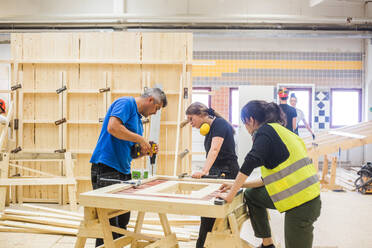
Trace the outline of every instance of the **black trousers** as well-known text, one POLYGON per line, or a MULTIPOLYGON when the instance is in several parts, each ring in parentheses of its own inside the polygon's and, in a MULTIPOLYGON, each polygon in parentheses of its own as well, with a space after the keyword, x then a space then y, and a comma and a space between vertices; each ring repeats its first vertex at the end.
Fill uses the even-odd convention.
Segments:
MULTIPOLYGON (((123 180, 124 181, 131 180, 131 174, 123 174, 108 166, 100 163, 101 164, 92 164, 91 171, 91 178, 93 189, 97 189, 114 184, 110 182, 106 182, 99 180, 102 178, 123 180)), ((130 212, 123 214, 110 219, 110 225, 126 229, 128 223, 130 218, 130 212)), ((95 246, 97 247, 103 244, 103 239, 97 238, 95 246)), ((113 238, 116 239, 122 236, 121 234, 113 233, 113 238)))
MULTIPOLYGON (((215 218, 213 218, 201 217, 201 222, 199 232, 199 236, 196 244, 196 248, 203 248, 208 232, 211 232, 214 224, 215 222, 215 218)), ((209 175, 216 175, 220 178, 222 173, 225 174, 225 179, 235 179, 239 171, 239 167, 237 161, 236 163, 232 163, 222 168, 220 168, 212 166, 212 167, 209 172, 209 175)))

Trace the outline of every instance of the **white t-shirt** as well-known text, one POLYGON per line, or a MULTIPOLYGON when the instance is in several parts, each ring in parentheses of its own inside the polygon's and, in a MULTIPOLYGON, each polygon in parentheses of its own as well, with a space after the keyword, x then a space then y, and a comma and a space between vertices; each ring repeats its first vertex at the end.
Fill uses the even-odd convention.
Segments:
MULTIPOLYGON (((297 117, 296 121, 297 123, 297 127, 300 121, 305 121, 305 117, 303 111, 297 108, 296 107, 297 117)), ((302 123, 305 124, 304 122, 302 123)))

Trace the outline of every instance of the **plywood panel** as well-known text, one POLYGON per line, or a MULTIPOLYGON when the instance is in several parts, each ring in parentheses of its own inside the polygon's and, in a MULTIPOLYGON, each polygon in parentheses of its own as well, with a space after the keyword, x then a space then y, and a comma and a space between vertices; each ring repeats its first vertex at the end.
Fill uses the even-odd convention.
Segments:
POLYGON ((161 84, 165 92, 178 92, 179 90, 180 80, 182 73, 182 65, 143 65, 143 69, 144 73, 147 77, 149 77, 150 82, 150 86, 154 86, 156 84, 161 84))
POLYGON ((68 137, 67 145, 67 149, 75 151, 79 153, 79 150, 85 151, 88 150, 92 153, 98 139, 101 128, 101 125, 91 124, 84 125, 80 124, 79 125, 75 124, 69 124, 67 132, 68 132, 67 139, 68 137))
POLYGON ((70 94, 68 97, 67 116, 67 120, 75 122, 80 121, 84 124, 84 121, 94 121, 98 122, 98 119, 104 117, 106 112, 105 107, 103 103, 103 94, 98 93, 96 94, 70 94))
POLYGON ((177 61, 182 61, 186 59, 187 34, 183 33, 143 33, 142 44, 143 49, 142 52, 142 56, 143 61, 159 60, 170 61, 170 60, 177 61))
POLYGON ((112 80, 112 89, 113 93, 117 90, 121 92, 125 92, 126 91, 131 93, 135 91, 141 92, 143 89, 144 85, 142 85, 142 73, 141 66, 139 65, 114 65, 113 67, 112 80))
POLYGON ((112 66, 110 65, 91 65, 81 64, 80 66, 80 70, 79 81, 77 82, 73 82, 70 84, 70 88, 73 89, 93 89, 98 91, 98 89, 107 87, 106 86, 106 82, 105 73, 113 71, 112 70, 112 66))
POLYGON ((59 115, 59 99, 57 94, 35 94, 25 93, 23 97, 24 104, 23 111, 23 116, 24 120, 44 120, 55 121, 62 118, 59 115))
POLYGON ((53 124, 33 124, 23 123, 23 140, 24 150, 33 150, 36 152, 40 150, 53 151, 62 147, 59 140, 59 136, 58 127, 53 124))
POLYGON ((23 59, 71 59, 78 58, 79 46, 79 40, 77 34, 61 33, 24 33, 23 36, 23 59))
MULTIPOLYGON (((161 121, 166 122, 173 122, 177 121, 177 119, 179 95, 167 95, 168 102, 173 104, 168 104, 166 108, 162 109, 161 120, 161 121)), ((174 125, 177 123, 173 123, 174 125)))
POLYGON ((112 33, 102 33, 93 32, 91 33, 82 33, 78 36, 80 36, 80 59, 111 59, 113 54, 112 41, 112 33))
POLYGON ((112 35, 112 58, 117 59, 137 60, 138 61, 140 60, 141 50, 141 34, 139 33, 125 32, 113 32, 112 35))

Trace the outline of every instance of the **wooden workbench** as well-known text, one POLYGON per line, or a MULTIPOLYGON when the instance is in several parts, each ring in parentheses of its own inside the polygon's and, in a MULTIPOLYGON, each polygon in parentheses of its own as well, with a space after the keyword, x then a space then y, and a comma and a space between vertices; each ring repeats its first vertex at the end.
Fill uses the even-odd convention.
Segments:
POLYGON ((220 205, 215 205, 215 197, 221 184, 230 180, 200 179, 179 179, 175 177, 153 177, 142 182, 141 186, 137 187, 125 184, 117 184, 80 194, 80 204, 84 206, 84 220, 80 227, 75 248, 83 248, 87 238, 104 238, 104 248, 122 247, 129 244, 133 247, 145 247, 149 248, 162 247, 179 247, 176 235, 172 232, 166 214, 173 214, 199 216, 217 218, 212 231, 208 235, 205 243, 206 247, 220 248, 231 247, 254 247, 240 238, 240 228, 243 222, 248 218, 245 204, 243 202, 243 194, 241 193, 236 196, 232 203, 220 205), (146 212, 158 213, 164 233, 164 237, 160 239, 141 234, 141 230, 146 212), (108 219, 129 211, 138 211, 134 233, 111 225, 108 219), (112 232, 123 234, 123 237, 113 240, 112 232))

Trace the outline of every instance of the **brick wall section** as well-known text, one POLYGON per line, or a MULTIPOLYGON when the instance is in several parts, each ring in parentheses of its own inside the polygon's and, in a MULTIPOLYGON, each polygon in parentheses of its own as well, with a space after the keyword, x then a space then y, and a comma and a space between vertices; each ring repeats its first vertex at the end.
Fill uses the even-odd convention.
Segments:
POLYGON ((211 105, 212 108, 219 113, 227 120, 229 120, 229 110, 230 106, 229 101, 229 96, 230 94, 229 87, 219 87, 217 88, 212 88, 211 105))

